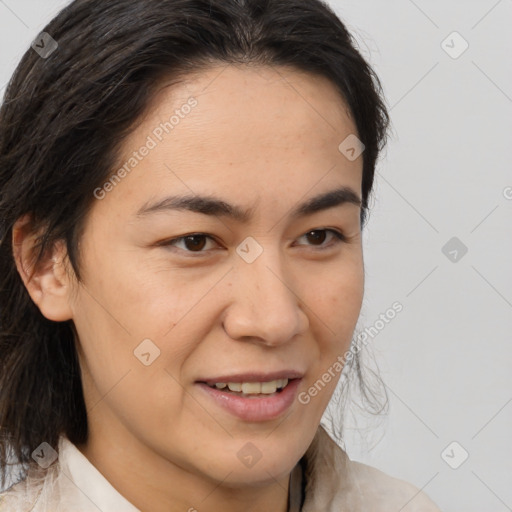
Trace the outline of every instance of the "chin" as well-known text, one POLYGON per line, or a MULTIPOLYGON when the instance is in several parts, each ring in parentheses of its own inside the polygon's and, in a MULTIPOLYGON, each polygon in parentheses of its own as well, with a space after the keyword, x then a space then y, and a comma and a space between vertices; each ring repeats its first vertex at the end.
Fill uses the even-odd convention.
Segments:
POLYGON ((260 460, 256 465, 251 468, 240 467, 240 465, 231 466, 226 468, 220 479, 223 486, 234 488, 240 488, 249 486, 260 487, 271 485, 287 477, 293 469, 297 461, 293 460, 280 460, 265 464, 260 460), (227 472, 231 473, 226 477, 227 472))
POLYGON ((236 442, 234 448, 225 446, 220 453, 212 454, 211 458, 216 460, 215 468, 209 465, 210 478, 215 473, 214 479, 222 481, 224 485, 235 488, 249 485, 262 486, 282 479, 288 476, 307 448, 301 450, 297 442, 288 438, 288 442, 280 441, 278 447, 275 442, 257 441, 236 442))

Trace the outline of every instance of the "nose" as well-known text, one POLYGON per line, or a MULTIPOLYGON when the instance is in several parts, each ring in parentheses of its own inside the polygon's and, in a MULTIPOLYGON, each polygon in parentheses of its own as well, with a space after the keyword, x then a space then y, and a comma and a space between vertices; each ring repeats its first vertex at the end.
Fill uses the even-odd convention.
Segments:
POLYGON ((293 282, 289 275, 283 271, 279 257, 271 257, 270 250, 266 250, 254 262, 249 264, 240 259, 231 273, 231 302, 225 313, 224 320, 224 329, 233 340, 250 341, 270 346, 275 346, 286 343, 295 337, 306 332, 309 327, 309 321, 304 309, 303 298, 298 295, 293 282))

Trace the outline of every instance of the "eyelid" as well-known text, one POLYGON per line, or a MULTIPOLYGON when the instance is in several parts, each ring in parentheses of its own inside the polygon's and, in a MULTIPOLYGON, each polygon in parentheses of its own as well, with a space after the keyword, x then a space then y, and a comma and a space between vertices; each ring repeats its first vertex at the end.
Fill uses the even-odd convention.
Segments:
MULTIPOLYGON (((347 238, 343 232, 335 228, 319 227, 308 230, 297 238, 301 238, 308 235, 309 233, 317 231, 324 231, 332 234, 334 238, 334 243, 332 242, 326 245, 321 245, 317 246, 308 244, 298 244, 302 246, 310 247, 317 251, 326 250, 341 243, 347 243, 347 238)), ((191 233, 172 239, 163 241, 156 245, 167 247, 174 247, 176 243, 184 240, 189 237, 197 236, 204 237, 214 242, 219 245, 215 237, 207 233, 199 232, 191 233)), ((205 250, 199 251, 191 251, 178 248, 178 251, 188 255, 192 255, 193 257, 205 254, 209 251, 205 250)))
MULTIPOLYGON (((165 240, 156 244, 157 246, 168 247, 174 248, 175 244, 180 242, 184 240, 189 237, 200 236, 208 239, 214 242, 218 245, 221 245, 217 241, 215 237, 207 233, 199 232, 194 232, 171 239, 165 240)), ((177 250, 182 253, 193 256, 198 255, 205 254, 209 251, 190 251, 178 248, 177 250)))
POLYGON ((307 247, 310 247, 314 249, 319 251, 328 249, 340 243, 348 242, 346 236, 340 231, 336 229, 332 228, 315 228, 310 230, 309 230, 299 237, 300 238, 308 235, 309 233, 317 231, 324 231, 332 234, 334 238, 334 242, 331 241, 330 243, 317 246, 308 244, 303 244, 307 247))

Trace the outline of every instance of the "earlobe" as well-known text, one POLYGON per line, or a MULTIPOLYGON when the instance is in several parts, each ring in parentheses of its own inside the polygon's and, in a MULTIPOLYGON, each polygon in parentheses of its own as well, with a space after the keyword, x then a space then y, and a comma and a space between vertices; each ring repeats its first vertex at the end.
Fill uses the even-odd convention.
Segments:
POLYGON ((17 220, 13 228, 12 235, 13 253, 18 271, 31 298, 46 318, 53 321, 64 321, 72 319, 72 310, 70 306, 71 288, 71 280, 65 266, 67 255, 66 247, 63 241, 56 242, 42 257, 39 262, 36 262, 37 250, 37 234, 32 228, 32 219, 28 214, 17 220))

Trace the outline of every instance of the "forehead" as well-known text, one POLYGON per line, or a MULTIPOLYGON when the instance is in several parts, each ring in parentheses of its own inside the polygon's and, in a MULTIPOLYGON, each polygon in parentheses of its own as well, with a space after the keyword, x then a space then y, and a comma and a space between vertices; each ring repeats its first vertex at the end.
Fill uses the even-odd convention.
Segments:
POLYGON ((334 85, 326 78, 287 67, 218 65, 188 76, 178 83, 163 86, 154 97, 142 121, 124 141, 118 166, 128 170, 114 192, 107 195, 105 202, 117 200, 126 206, 133 199, 145 200, 162 192, 198 193, 223 191, 240 197, 239 203, 254 204, 257 199, 277 193, 301 197, 322 177, 333 184, 344 184, 360 192, 362 158, 350 162, 337 148, 347 136, 357 133, 348 108, 334 85), (145 146, 152 148, 142 157, 133 155, 145 146))
POLYGON ((197 100, 199 105, 192 114, 195 119, 194 130, 198 136, 203 128, 217 142, 243 142, 248 146, 266 142, 282 144, 286 141, 296 146, 298 137, 313 139, 330 132, 356 132, 349 108, 333 83, 325 77, 309 73, 287 66, 235 65, 231 64, 211 67, 184 78, 182 82, 162 88, 154 98, 148 110, 145 131, 158 120, 169 120, 169 114, 183 106, 192 94, 197 100), (231 136, 228 141, 222 138, 225 133, 231 136), (217 136, 211 131, 214 126, 217 136), (256 133, 259 139, 253 138, 256 133))

